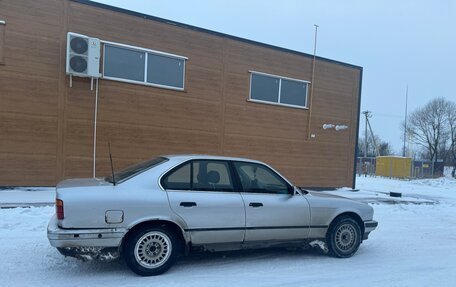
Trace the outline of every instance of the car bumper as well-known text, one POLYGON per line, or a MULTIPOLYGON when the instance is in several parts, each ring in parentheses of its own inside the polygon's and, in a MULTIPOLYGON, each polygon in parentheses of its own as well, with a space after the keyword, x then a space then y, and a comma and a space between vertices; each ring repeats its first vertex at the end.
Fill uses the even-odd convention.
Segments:
POLYGON ((371 221, 365 221, 364 224, 364 233, 363 240, 364 240, 368 239, 369 233, 374 230, 375 230, 378 225, 378 222, 374 220, 369 220, 371 221))
POLYGON ((68 247, 119 247, 123 238, 127 231, 126 229, 121 228, 99 229, 63 229, 58 226, 58 220, 54 214, 49 223, 47 229, 47 237, 53 247, 61 248, 68 247))

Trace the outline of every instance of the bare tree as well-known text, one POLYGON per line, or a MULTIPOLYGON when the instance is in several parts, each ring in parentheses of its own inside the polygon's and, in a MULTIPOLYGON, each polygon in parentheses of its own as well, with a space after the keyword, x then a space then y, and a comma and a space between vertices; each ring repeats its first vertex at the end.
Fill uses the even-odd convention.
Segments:
POLYGON ((368 136, 367 141, 367 148, 365 148, 365 146, 366 142, 364 137, 359 137, 358 142, 358 156, 362 157, 364 156, 364 152, 366 149, 367 155, 365 156, 370 157, 375 157, 376 155, 376 153, 375 148, 373 143, 372 138, 369 134, 368 136))
POLYGON ((450 164, 453 166, 452 175, 454 177, 456 177, 456 105, 454 102, 450 102, 447 108, 447 112, 446 114, 448 126, 449 138, 450 142, 450 146, 448 150, 448 155, 450 164))
POLYGON ((436 161, 440 155, 440 148, 445 145, 449 137, 448 124, 448 119, 447 115, 448 107, 451 103, 443 98, 437 98, 432 100, 423 107, 414 111, 409 115, 409 119, 407 127, 407 131, 412 137, 414 143, 423 147, 429 155, 431 161, 436 161))
MULTIPOLYGON (((377 155, 376 150, 378 153, 378 155, 382 156, 391 155, 393 154, 392 149, 390 143, 387 142, 382 140, 378 135, 374 134, 374 139, 373 141, 372 136, 368 136, 367 156, 370 157, 376 157, 377 155), (377 145, 376 149, 375 147, 374 149, 374 141, 377 145)), ((360 137, 358 140, 358 155, 359 157, 363 157, 364 153, 364 149, 365 143, 364 137, 360 137)))
POLYGON ((391 155, 393 154, 391 146, 388 142, 382 141, 381 141, 379 145, 378 149, 380 156, 386 156, 391 155))

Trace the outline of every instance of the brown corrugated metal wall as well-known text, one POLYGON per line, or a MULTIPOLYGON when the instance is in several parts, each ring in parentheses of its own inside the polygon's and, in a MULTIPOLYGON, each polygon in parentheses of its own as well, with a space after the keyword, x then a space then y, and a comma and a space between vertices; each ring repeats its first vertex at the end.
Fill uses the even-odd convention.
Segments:
POLYGON ((320 59, 316 62, 315 93, 313 99, 311 129, 316 138, 307 139, 308 110, 248 102, 251 70, 311 81, 312 57, 288 52, 235 39, 185 28, 72 1, 48 0, 31 1, 19 0, 0 1, 0 20, 6 21, 3 45, 4 65, 0 65, 0 186, 27 185, 53 185, 61 179, 71 177, 90 177, 92 169, 92 144, 95 95, 90 89, 90 79, 74 78, 71 89, 65 72, 66 33, 71 31, 110 41, 162 51, 188 57, 186 68, 185 91, 176 91, 100 79, 97 154, 97 175, 109 174, 107 143, 111 142, 115 168, 119 169, 129 164, 161 154, 184 153, 216 154, 254 158, 271 164, 297 184, 305 186, 351 186, 354 167, 354 151, 357 126, 361 68, 320 59), (325 130, 321 127, 325 123, 335 123, 349 126, 345 131, 325 130))

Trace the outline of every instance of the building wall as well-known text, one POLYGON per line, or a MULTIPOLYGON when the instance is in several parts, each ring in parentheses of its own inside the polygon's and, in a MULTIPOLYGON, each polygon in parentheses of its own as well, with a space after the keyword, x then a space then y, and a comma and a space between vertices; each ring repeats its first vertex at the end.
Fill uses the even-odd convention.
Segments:
POLYGON ((352 186, 355 142, 357 129, 361 68, 318 58, 316 62, 314 89, 311 111, 293 108, 248 102, 251 70, 311 81, 313 57, 168 24, 68 0, 2 0, 0 4, 0 20, 6 20, 3 52, 4 64, 0 64, 0 185, 53 185, 60 180, 71 177, 90 177, 92 173, 92 153, 95 92, 90 90, 90 80, 74 77, 71 89, 65 71, 66 33, 70 31, 110 41, 162 51, 188 57, 184 92, 105 80, 99 81, 99 100, 97 154, 97 175, 101 176, 109 174, 108 145, 110 141, 115 169, 161 154, 184 153, 215 154, 253 158, 269 163, 299 186, 352 186), (343 131, 325 130, 321 127, 325 123, 346 124, 349 128, 343 131), (308 139, 308 122, 311 113, 310 131, 316 137, 308 139))

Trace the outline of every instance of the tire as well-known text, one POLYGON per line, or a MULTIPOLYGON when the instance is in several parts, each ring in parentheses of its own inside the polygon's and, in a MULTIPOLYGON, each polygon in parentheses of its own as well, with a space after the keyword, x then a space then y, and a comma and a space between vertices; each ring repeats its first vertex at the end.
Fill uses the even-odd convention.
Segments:
POLYGON ((354 255, 357 251, 361 243, 362 239, 361 234, 361 230, 359 224, 353 218, 344 216, 336 219, 330 226, 327 233, 326 240, 328 248, 328 255, 339 258, 348 258, 354 255))
POLYGON ((142 276, 152 276, 159 275, 167 271, 174 263, 177 257, 179 250, 179 241, 173 232, 161 227, 146 227, 146 228, 139 230, 127 238, 125 245, 125 252, 124 256, 127 266, 135 273, 142 276))

